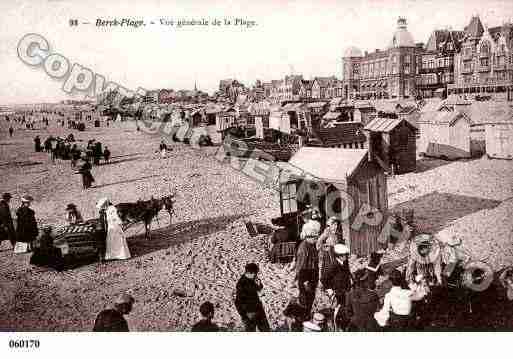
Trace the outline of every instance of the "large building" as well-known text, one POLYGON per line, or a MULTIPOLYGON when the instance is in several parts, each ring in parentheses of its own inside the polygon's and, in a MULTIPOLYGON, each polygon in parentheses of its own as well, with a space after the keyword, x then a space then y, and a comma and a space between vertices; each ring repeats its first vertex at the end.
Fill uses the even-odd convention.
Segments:
POLYGON ((350 47, 345 51, 343 59, 343 78, 342 89, 343 97, 347 99, 404 98, 412 98, 416 96, 416 79, 418 58, 423 51, 422 44, 417 45, 407 28, 406 18, 398 18, 397 28, 387 49, 382 51, 378 49, 371 53, 363 53, 358 48, 350 47))
POLYGON ((417 91, 419 96, 423 98, 437 97, 444 98, 447 96, 447 86, 454 83, 454 55, 459 51, 464 35, 464 31, 455 31, 446 29, 444 30, 437 30, 433 31, 426 44, 423 54, 419 57, 420 61, 417 65, 419 74, 417 77, 417 91))
POLYGON ((463 94, 489 96, 496 99, 502 99, 513 100, 513 23, 508 23, 492 28, 485 28, 481 22, 478 16, 474 16, 464 31, 465 33, 461 47, 454 59, 454 69, 455 83, 448 86, 448 94, 463 94))

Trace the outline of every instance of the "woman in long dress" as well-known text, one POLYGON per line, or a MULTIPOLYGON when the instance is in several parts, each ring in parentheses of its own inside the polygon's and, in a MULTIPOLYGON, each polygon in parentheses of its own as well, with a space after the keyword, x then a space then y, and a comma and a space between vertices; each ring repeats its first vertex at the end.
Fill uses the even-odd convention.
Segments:
POLYGON ((327 222, 327 226, 324 231, 319 237, 316 246, 319 253, 319 262, 320 274, 321 278, 325 275, 328 269, 335 263, 334 246, 340 243, 344 244, 340 222, 337 217, 330 217, 327 222))
POLYGON ((124 232, 121 226, 122 222, 118 214, 116 207, 110 203, 109 203, 106 210, 107 228, 106 246, 105 255, 105 260, 122 259, 127 259, 131 258, 131 257, 124 232))

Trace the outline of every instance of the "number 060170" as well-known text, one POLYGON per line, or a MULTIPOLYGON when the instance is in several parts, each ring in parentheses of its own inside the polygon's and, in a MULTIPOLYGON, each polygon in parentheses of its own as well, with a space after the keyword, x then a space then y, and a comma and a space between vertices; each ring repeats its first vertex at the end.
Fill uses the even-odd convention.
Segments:
POLYGON ((23 340, 19 339, 21 340, 9 340, 9 348, 18 349, 24 349, 39 348, 40 344, 39 340, 35 339, 36 340, 23 340))

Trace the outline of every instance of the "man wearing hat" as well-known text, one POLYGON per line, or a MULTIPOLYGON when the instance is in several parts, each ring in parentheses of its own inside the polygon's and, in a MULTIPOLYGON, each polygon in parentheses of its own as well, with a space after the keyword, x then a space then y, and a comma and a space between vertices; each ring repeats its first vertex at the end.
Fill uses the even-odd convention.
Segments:
POLYGON ((308 316, 310 315, 315 298, 315 294, 319 279, 318 253, 317 251, 316 244, 319 234, 319 230, 312 228, 307 232, 304 239, 299 246, 296 255, 296 263, 295 268, 296 274, 295 278, 299 292, 299 301, 305 308, 305 315, 308 316))
MULTIPOLYGON (((345 244, 336 244, 334 247, 335 260, 326 271, 321 279, 324 289, 326 290, 329 297, 335 297, 337 305, 336 314, 344 314, 344 310, 346 294, 351 288, 351 274, 348 261, 349 249, 345 244)), ((345 326, 345 320, 338 320, 338 315, 336 315, 336 320, 343 323, 336 323, 345 326)), ((342 319, 346 319, 343 316, 342 319)))
POLYGON ((135 300, 131 295, 123 293, 117 297, 114 303, 114 308, 101 311, 96 318, 93 329, 94 332, 128 332, 129 330, 128 324, 123 315, 128 315, 132 310, 135 300))
POLYGON ((16 242, 15 237, 15 231, 13 221, 10 210, 9 203, 12 197, 10 193, 4 193, 0 202, 0 243, 4 240, 9 240, 13 248, 16 242))
POLYGON ((78 172, 82 176, 83 188, 86 189, 90 188, 95 180, 91 172, 92 167, 89 161, 88 157, 84 158, 84 162, 80 168, 78 172))
POLYGON ((17 234, 16 232, 17 242, 20 244, 17 252, 21 253, 30 251, 32 242, 36 240, 39 230, 38 232, 37 222, 35 218, 35 212, 29 207, 33 199, 30 195, 26 195, 21 198, 21 204, 20 208, 16 211, 17 219, 17 234))

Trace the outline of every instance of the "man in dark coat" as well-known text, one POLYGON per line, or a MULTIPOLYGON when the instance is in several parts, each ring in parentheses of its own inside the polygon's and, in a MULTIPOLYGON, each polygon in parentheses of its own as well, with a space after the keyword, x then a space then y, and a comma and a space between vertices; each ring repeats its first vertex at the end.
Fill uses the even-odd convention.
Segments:
POLYGON ((44 148, 45 152, 50 152, 52 148, 51 139, 51 137, 48 137, 44 142, 44 148))
POLYGON ((346 317, 349 321, 349 329, 357 331, 376 331, 378 328, 373 314, 379 310, 379 298, 376 292, 367 288, 368 283, 367 276, 368 275, 365 269, 359 269, 354 274, 354 288, 346 295, 345 310, 346 317))
POLYGON ((10 210, 9 203, 12 197, 10 193, 4 193, 2 196, 2 200, 0 200, 0 244, 2 240, 9 240, 12 246, 14 247, 16 241, 15 236, 15 231, 13 221, 10 210))
POLYGON ((351 288, 351 274, 349 268, 348 259, 349 251, 348 247, 342 244, 338 244, 334 246, 335 261, 329 268, 323 278, 320 279, 325 290, 332 290, 339 304, 344 305, 346 294, 351 288))
POLYGON ((262 284, 257 277, 259 270, 258 265, 254 263, 248 263, 245 268, 245 272, 239 280, 236 286, 236 291, 235 306, 245 326, 246 331, 253 332, 258 328, 261 332, 266 331, 270 331, 270 329, 264 309, 263 305, 260 300, 258 294, 263 288, 262 284))
POLYGON ((126 294, 122 294, 115 301, 113 309, 105 309, 99 313, 95 321, 93 329, 94 332, 128 332, 129 328, 124 316, 131 312, 135 301, 131 295, 126 294))
POLYGON ((22 203, 20 208, 16 211, 17 219, 17 228, 16 237, 18 242, 27 243, 28 245, 28 250, 30 250, 31 245, 36 239, 38 235, 38 231, 37 222, 35 218, 35 213, 30 207, 30 205, 33 200, 32 196, 26 195, 21 198, 22 203))
POLYGON ((318 233, 312 233, 306 233, 305 238, 300 244, 297 251, 295 268, 296 272, 295 280, 297 281, 297 286, 299 290, 299 302, 305 309, 305 316, 309 318, 315 298, 316 289, 318 285, 319 279, 318 253, 316 247, 318 233))
POLYGON ((9 134, 11 138, 13 135, 14 129, 11 125, 9 128, 9 134))
POLYGON ((103 155, 105 162, 106 163, 108 163, 110 159, 111 153, 107 146, 106 146, 104 150, 103 155))
POLYGON ((346 328, 347 324, 347 319, 344 312, 346 294, 351 288, 351 274, 348 261, 349 249, 345 244, 336 244, 333 249, 334 251, 335 260, 329 267, 321 279, 324 288, 327 292, 328 296, 336 299, 337 306, 335 318, 339 328, 346 328))
POLYGON ((90 163, 88 158, 85 158, 84 163, 79 170, 80 175, 81 173, 83 184, 83 188, 86 189, 90 188, 93 182, 95 181, 93 176, 92 175, 91 171, 92 167, 90 163))
POLYGON ((41 140, 39 136, 36 136, 34 140, 35 148, 35 152, 40 152, 41 150, 41 140))
POLYGON ((210 302, 206 302, 202 303, 199 309, 202 317, 202 319, 193 326, 191 330, 193 332, 218 332, 219 328, 216 324, 212 322, 214 315, 214 305, 210 302))
POLYGON ((100 159, 102 155, 102 145, 100 142, 96 142, 93 146, 93 163, 95 166, 99 165, 100 159))

